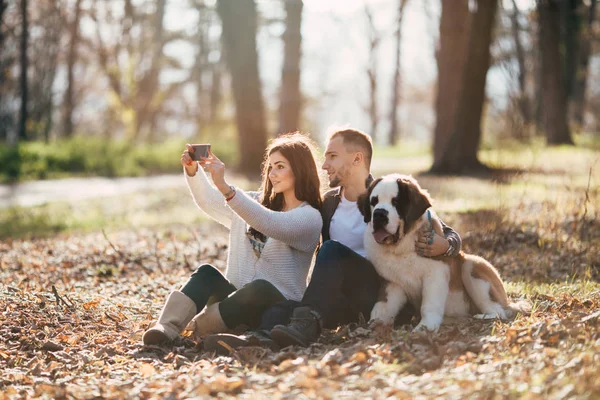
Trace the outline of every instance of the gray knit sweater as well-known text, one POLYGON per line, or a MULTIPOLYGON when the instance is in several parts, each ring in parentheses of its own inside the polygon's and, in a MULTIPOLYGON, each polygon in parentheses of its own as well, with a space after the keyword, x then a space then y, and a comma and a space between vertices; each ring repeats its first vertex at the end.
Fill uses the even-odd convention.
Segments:
POLYGON ((260 192, 245 192, 237 188, 234 197, 227 203, 222 194, 212 185, 203 169, 199 168, 195 176, 190 177, 184 172, 189 189, 198 207, 213 219, 230 229, 226 277, 233 285, 239 288, 256 279, 265 279, 274 285, 287 299, 300 301, 306 288, 308 273, 316 247, 319 242, 322 220, 319 211, 305 202, 298 207, 286 212, 279 212, 268 209, 258 202, 260 192), (249 225, 266 235, 268 239, 259 257, 255 254, 252 244, 246 235, 249 225))

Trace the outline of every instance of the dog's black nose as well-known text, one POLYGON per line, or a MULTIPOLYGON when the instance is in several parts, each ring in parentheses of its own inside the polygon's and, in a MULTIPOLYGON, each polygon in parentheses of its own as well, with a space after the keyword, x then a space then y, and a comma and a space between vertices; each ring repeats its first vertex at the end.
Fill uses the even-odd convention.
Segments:
POLYGON ((373 213, 373 218, 376 219, 386 219, 388 215, 388 211, 384 209, 375 209, 373 213))

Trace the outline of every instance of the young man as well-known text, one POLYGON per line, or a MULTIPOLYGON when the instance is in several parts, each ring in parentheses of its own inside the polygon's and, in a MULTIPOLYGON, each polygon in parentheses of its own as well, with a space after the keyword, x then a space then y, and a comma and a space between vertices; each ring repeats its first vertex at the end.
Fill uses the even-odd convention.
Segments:
MULTIPOLYGON (((334 132, 329 138, 325 154, 325 161, 322 167, 327 173, 331 190, 325 194, 321 212, 323 219, 322 244, 318 252, 309 284, 301 302, 283 302, 272 307, 264 313, 260 331, 247 336, 217 335, 205 341, 205 348, 218 350, 218 342, 223 341, 232 347, 261 344, 273 348, 294 345, 306 346, 317 340, 323 327, 334 329, 339 325, 358 321, 361 315, 368 321, 372 309, 377 300, 381 280, 372 264, 366 259, 363 238, 366 225, 356 203, 359 196, 366 191, 373 178, 370 172, 372 153, 372 142, 370 137, 364 133, 353 129, 342 129, 334 132)), ((455 255, 461 250, 461 238, 455 231, 442 222, 445 237, 437 235, 432 229, 423 232, 415 245, 419 253, 424 256, 455 255)))

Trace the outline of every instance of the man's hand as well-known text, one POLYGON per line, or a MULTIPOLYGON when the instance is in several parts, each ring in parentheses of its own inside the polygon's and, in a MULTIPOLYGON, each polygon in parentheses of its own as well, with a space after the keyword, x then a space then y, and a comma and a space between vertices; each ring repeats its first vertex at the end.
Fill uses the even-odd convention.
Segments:
POLYGON ((415 243, 415 250, 420 256, 433 257, 442 255, 449 249, 449 243, 444 236, 442 236, 436 233, 431 223, 429 224, 425 224, 423 228, 419 232, 418 240, 415 243))

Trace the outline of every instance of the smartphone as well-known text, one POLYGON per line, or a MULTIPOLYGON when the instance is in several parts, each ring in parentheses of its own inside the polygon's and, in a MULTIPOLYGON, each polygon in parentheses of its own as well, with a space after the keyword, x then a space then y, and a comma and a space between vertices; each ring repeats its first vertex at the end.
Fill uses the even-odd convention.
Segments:
POLYGON ((208 157, 210 148, 212 146, 209 144, 191 144, 192 148, 194 149, 193 153, 190 153, 190 157, 195 161, 199 161, 202 159, 199 157, 208 157))

